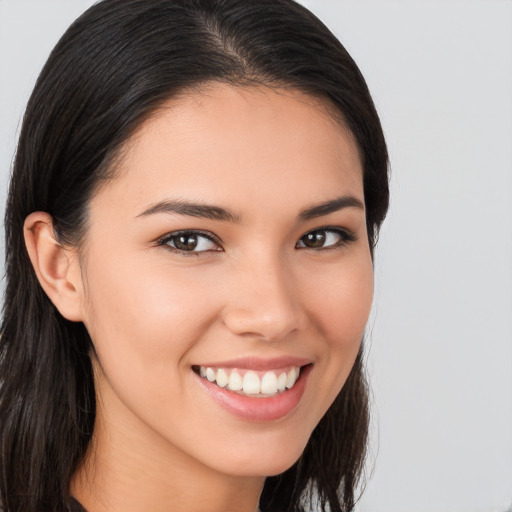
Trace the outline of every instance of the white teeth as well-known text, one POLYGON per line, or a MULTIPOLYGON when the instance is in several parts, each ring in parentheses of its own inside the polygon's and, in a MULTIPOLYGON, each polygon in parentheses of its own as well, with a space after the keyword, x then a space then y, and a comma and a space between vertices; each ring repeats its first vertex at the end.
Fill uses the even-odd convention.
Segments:
POLYGON ((230 376, 229 379, 229 389, 233 391, 237 391, 242 390, 243 384, 243 382, 241 376, 235 371, 233 371, 230 376))
POLYGON ((256 373, 252 371, 245 374, 243 381, 243 390, 245 394, 259 394, 261 389, 260 379, 256 373))
POLYGON ((225 387, 228 383, 229 382, 229 378, 227 374, 223 369, 218 369, 216 377, 216 381, 217 385, 221 387, 225 387))
POLYGON ((294 367, 287 373, 286 384, 286 388, 290 389, 291 388, 292 388, 296 381, 298 376, 298 370, 297 373, 295 367, 294 367))
POLYGON ((199 375, 209 381, 216 383, 219 387, 242 393, 248 395, 254 395, 271 396, 284 391, 293 387, 299 376, 300 372, 300 367, 292 367, 286 372, 268 371, 262 374, 262 372, 248 371, 242 376, 239 371, 220 368, 216 369, 209 367, 199 366, 199 375))
POLYGON ((269 371, 271 372, 266 372, 261 380, 261 393, 264 394, 269 395, 277 393, 277 378, 275 372, 269 371))
POLYGON ((286 386, 286 382, 287 376, 285 372, 284 372, 280 374, 277 380, 277 390, 281 392, 285 390, 286 386))

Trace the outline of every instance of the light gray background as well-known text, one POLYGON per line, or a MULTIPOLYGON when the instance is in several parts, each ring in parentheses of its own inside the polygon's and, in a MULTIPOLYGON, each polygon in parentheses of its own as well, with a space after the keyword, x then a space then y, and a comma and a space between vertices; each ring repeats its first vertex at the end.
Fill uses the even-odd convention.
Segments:
MULTIPOLYGON (((507 0, 394 0, 306 0, 302 1, 332 28, 358 63, 370 86, 387 135, 393 170, 390 214, 382 232, 376 263, 376 299, 368 331, 369 365, 374 392, 373 475, 369 475, 367 490, 358 508, 359 512, 505 512, 512 504, 512 57, 512 2, 507 0)), ((0 198, 2 202, 22 111, 36 77, 48 53, 69 23, 93 2, 85 0, 0 0, 0 198)))

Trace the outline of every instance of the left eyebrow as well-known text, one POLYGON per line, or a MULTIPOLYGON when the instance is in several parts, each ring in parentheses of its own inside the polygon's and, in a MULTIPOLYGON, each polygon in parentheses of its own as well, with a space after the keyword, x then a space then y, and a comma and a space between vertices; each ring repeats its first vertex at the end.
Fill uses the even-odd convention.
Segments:
POLYGON ((213 205, 201 204, 178 200, 163 200, 151 206, 138 215, 136 217, 143 217, 155 214, 162 213, 175 214, 209 219, 236 223, 240 221, 239 217, 229 210, 213 205))
POLYGON ((340 210, 346 208, 356 208, 364 211, 364 204, 359 199, 354 196, 348 195, 344 195, 317 205, 314 205, 302 211, 298 216, 298 220, 302 222, 326 215, 340 210))

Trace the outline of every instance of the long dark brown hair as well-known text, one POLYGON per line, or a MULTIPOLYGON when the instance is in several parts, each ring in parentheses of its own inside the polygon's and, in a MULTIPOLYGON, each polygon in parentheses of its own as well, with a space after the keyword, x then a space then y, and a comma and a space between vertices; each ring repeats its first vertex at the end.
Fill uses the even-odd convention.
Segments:
MULTIPOLYGON (((87 227, 87 204, 102 181, 110 177, 118 151, 143 121, 169 97, 211 81, 240 85, 260 84, 294 89, 324 100, 356 139, 362 161, 369 247, 372 251, 388 205, 388 156, 380 122, 361 72, 342 45, 314 15, 291 0, 105 0, 94 5, 71 25, 51 54, 38 79, 26 109, 11 179, 6 214, 6 287, 0 343, 0 501, 5 512, 58 512, 83 509, 70 496, 70 480, 83 458, 95 426, 95 390, 90 358, 91 340, 83 324, 68 321, 59 314, 38 283, 23 242, 23 222, 32 211, 46 211, 52 216, 58 240, 79 246, 87 227)), ((342 391, 314 431, 300 459, 282 475, 267 478, 259 505, 264 512, 304 511, 312 494, 322 511, 347 512, 353 508, 366 450, 368 423, 368 397, 361 351, 342 391)))

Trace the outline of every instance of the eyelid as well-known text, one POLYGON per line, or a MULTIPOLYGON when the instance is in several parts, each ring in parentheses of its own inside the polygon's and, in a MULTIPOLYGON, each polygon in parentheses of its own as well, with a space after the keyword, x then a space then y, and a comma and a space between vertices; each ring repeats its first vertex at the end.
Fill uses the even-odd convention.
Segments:
POLYGON ((219 252, 223 251, 222 242, 218 236, 211 232, 194 229, 183 229, 170 232, 160 237, 156 241, 156 245, 164 247, 171 251, 181 255, 190 256, 210 252, 219 252), (171 246, 168 242, 174 238, 175 238, 181 235, 192 235, 205 238, 215 244, 219 249, 219 251, 215 250, 193 251, 185 251, 171 246))
POLYGON ((319 251, 339 248, 347 245, 357 240, 357 235, 351 230, 337 226, 322 226, 308 231, 301 236, 295 245, 296 249, 307 249, 319 251), (333 232, 340 236, 340 240, 336 243, 331 245, 316 248, 312 247, 309 247, 305 245, 301 246, 298 245, 305 236, 312 233, 319 232, 317 231, 333 232))

